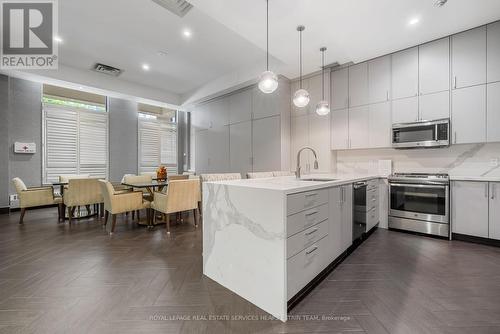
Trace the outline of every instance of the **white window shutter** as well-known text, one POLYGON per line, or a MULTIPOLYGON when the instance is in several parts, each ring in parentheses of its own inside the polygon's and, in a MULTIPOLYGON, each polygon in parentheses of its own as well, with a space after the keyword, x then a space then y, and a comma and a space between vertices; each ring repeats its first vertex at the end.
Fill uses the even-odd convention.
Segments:
POLYGON ((161 143, 159 122, 155 120, 139 120, 139 173, 150 172, 154 172, 160 164, 160 147, 161 143))
POLYGON ((105 178, 107 177, 107 163, 108 151, 107 128, 107 114, 100 112, 87 112, 80 112, 79 141, 79 173, 84 174, 89 174, 94 177, 105 178))

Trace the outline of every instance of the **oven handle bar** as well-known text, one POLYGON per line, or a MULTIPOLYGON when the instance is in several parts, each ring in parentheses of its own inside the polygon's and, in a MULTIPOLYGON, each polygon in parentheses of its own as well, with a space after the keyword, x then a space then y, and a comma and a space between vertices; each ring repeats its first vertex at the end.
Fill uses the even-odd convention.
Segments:
POLYGON ((442 185, 444 184, 438 185, 433 185, 421 184, 403 183, 389 183, 390 186, 394 186, 411 187, 423 188, 438 189, 445 189, 449 186, 447 185, 442 185))

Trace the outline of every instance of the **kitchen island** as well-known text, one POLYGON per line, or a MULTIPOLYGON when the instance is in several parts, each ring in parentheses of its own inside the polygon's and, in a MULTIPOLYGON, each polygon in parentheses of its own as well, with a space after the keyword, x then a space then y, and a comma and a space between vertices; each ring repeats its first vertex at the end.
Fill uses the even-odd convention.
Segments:
POLYGON ((282 321, 286 321, 288 306, 303 293, 312 282, 344 253, 352 245, 352 186, 354 182, 370 180, 375 184, 379 181, 377 175, 326 175, 303 176, 308 180, 298 180, 293 177, 282 177, 212 182, 203 183, 203 273, 209 277, 282 321))

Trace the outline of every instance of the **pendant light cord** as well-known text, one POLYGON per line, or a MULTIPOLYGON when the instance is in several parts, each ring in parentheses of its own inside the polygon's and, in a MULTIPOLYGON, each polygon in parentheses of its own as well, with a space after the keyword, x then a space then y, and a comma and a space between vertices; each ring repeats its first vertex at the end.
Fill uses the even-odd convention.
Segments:
POLYGON ((268 72, 269 70, 269 0, 266 0, 266 68, 268 72))
POLYGON ((300 84, 300 89, 302 89, 302 30, 300 30, 299 33, 299 66, 300 84))
POLYGON ((324 52, 325 52, 323 49, 322 54, 322 100, 325 100, 324 87, 324 52))

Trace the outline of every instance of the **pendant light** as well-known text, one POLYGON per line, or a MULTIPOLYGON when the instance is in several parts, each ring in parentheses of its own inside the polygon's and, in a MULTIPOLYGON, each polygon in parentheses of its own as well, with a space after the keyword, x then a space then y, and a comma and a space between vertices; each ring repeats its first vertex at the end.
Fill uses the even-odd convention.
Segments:
POLYGON ((299 70, 300 74, 299 83, 300 83, 299 90, 296 91, 293 98, 293 102, 295 106, 301 108, 307 106, 310 100, 310 96, 307 90, 303 89, 302 86, 302 33, 305 29, 305 27, 301 25, 297 27, 297 31, 299 32, 299 70))
POLYGON ((258 86, 260 90, 264 93, 268 94, 272 93, 277 89, 278 85, 278 80, 277 76, 273 72, 269 70, 269 3, 268 5, 269 0, 266 0, 266 70, 260 76, 258 86))
POLYGON ((320 50, 322 54, 322 100, 317 104, 316 109, 316 113, 319 115, 327 115, 330 111, 329 103, 325 99, 324 70, 325 65, 324 54, 327 49, 326 47, 321 47, 320 50))

